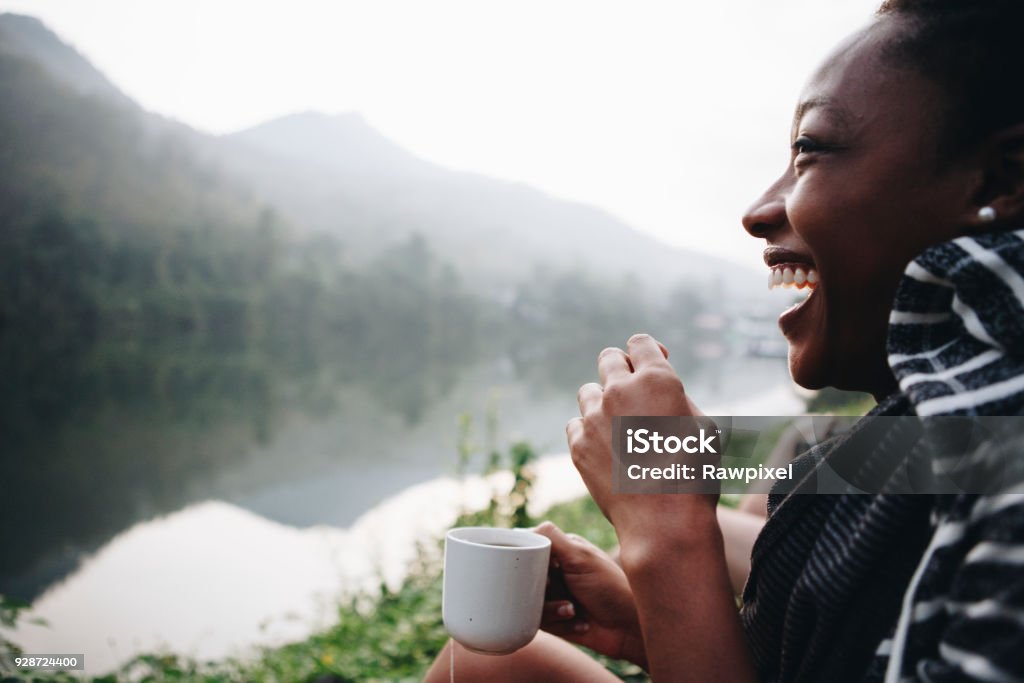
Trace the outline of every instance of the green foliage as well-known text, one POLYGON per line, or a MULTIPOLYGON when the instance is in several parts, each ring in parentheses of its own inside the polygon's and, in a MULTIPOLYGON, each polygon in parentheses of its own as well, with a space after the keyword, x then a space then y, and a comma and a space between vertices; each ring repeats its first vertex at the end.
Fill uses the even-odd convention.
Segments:
MULTIPOLYGON (((315 681, 321 676, 332 675, 343 681, 361 681, 418 679, 446 642, 447 636, 441 621, 441 592, 439 559, 436 552, 424 555, 399 589, 392 591, 382 586, 380 594, 374 597, 361 596, 339 606, 337 624, 303 641, 278 648, 265 648, 255 660, 209 663, 200 669, 203 675, 212 676, 217 680, 246 681, 315 681)), ((166 662, 144 660, 133 664, 151 666, 150 672, 166 673, 166 662)), ((183 668, 179 662, 172 662, 178 669, 183 668)))
POLYGON ((521 528, 533 526, 537 521, 532 518, 528 511, 529 500, 536 474, 531 466, 537 459, 536 451, 527 443, 517 442, 511 445, 506 456, 494 450, 487 461, 488 465, 487 470, 507 469, 512 473, 513 484, 507 492, 496 491, 485 508, 477 511, 466 511, 461 514, 456 522, 455 526, 490 526, 512 528, 521 528))
MULTIPOLYGON (((19 621, 21 612, 28 608, 28 604, 24 602, 10 599, 0 593, 0 626, 10 629, 14 629, 19 621)), ((21 654, 22 650, 18 645, 0 635, 0 674, 10 673, 8 662, 12 662, 12 658, 21 654)))
POLYGON ((858 416, 863 415, 876 405, 876 401, 867 393, 842 391, 829 386, 816 392, 807 402, 807 413, 812 414, 828 414, 844 416, 858 416))
POLYGON ((591 496, 587 495, 572 501, 553 506, 541 517, 545 520, 550 520, 561 528, 578 534, 591 541, 603 549, 610 550, 618 546, 618 540, 613 527, 603 515, 591 496))
POLYGON ((495 491, 484 509, 476 511, 464 511, 459 517, 456 526, 530 527, 536 523, 527 510, 535 475, 532 465, 538 458, 536 451, 529 443, 520 441, 510 445, 506 453, 502 453, 496 446, 498 429, 498 423, 495 405, 493 401, 487 405, 485 420, 485 437, 483 446, 476 442, 473 436, 472 418, 467 412, 458 416, 458 433, 456 445, 457 460, 456 471, 460 476, 465 474, 468 464, 483 455, 482 473, 486 475, 502 470, 508 470, 513 478, 512 486, 507 492, 495 491))
POLYGON ((0 625, 9 628, 13 628, 18 621, 21 613, 29 607, 27 603, 0 595, 0 625))

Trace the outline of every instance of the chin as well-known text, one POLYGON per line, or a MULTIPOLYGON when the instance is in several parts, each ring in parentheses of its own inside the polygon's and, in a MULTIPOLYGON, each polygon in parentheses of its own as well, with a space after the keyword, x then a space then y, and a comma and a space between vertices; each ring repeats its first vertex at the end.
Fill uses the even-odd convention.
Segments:
POLYGON ((790 374, 794 382, 802 388, 815 391, 829 387, 844 391, 868 393, 880 400, 899 388, 887 366, 879 368, 868 366, 856 373, 836 371, 845 366, 824 362, 809 362, 811 359, 808 354, 799 354, 791 347, 789 357, 790 374))
POLYGON ((816 354, 813 349, 806 349, 796 344, 791 343, 789 348, 788 361, 790 374, 794 382, 803 388, 810 390, 818 390, 828 386, 834 386, 833 382, 829 381, 828 372, 826 372, 827 364, 820 361, 820 354, 816 354))

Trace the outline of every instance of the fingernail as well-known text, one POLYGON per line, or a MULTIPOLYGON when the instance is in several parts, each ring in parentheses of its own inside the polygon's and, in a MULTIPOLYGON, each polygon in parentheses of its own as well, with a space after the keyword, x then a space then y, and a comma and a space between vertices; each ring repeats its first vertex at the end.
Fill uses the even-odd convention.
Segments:
POLYGON ((575 613, 574 607, 571 603, 567 603, 558 607, 558 615, 564 617, 572 617, 575 613))
POLYGON ((575 625, 574 630, 577 633, 584 633, 589 630, 589 622, 581 622, 575 625))

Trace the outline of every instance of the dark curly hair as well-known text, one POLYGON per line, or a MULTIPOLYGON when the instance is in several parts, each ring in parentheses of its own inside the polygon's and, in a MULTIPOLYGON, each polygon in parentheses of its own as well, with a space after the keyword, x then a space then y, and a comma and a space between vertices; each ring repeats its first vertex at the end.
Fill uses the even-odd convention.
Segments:
POLYGON ((948 95, 948 109, 943 113, 940 152, 955 158, 998 130, 1024 121, 1024 88, 1021 83, 1024 70, 1024 0, 885 0, 876 14, 882 18, 895 16, 907 20, 909 29, 891 43, 883 54, 894 65, 913 68, 940 86, 948 95))

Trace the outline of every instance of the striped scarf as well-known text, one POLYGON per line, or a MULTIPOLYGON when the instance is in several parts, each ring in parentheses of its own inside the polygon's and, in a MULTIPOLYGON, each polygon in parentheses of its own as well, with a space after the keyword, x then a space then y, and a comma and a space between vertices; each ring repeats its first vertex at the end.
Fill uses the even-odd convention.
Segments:
MULTIPOLYGON (((770 517, 755 545, 741 615, 753 657, 763 680, 817 683, 827 681, 1024 681, 1024 495, 938 495, 772 495, 769 500, 770 517)), ((959 238, 926 250, 907 267, 893 304, 888 341, 889 361, 901 390, 881 403, 871 415, 1022 415, 1024 404, 1024 231, 959 238)), ((840 452, 846 435, 815 447, 798 461, 805 472, 840 452)), ((876 447, 878 460, 896 462, 908 456, 900 435, 894 433, 876 447)), ((989 447, 1024 453, 1024 440, 1009 439, 989 447)))
POLYGON ((1019 415, 1024 395, 1024 276, 1024 230, 961 238, 930 248, 908 266, 896 296, 891 317, 888 343, 889 363, 916 415, 1019 415))

